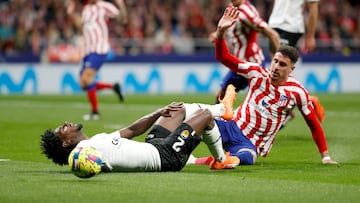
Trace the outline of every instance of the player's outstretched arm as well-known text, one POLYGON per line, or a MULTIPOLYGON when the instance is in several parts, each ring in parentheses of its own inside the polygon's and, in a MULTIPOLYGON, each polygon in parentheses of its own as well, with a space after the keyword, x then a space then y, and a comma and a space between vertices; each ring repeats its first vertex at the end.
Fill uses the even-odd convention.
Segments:
POLYGON ((217 36, 218 38, 222 38, 226 29, 227 29, 235 23, 238 17, 239 13, 239 11, 234 7, 227 7, 223 15, 219 21, 218 23, 217 32, 217 36))
POLYGON ((172 112, 177 111, 178 111, 183 108, 183 103, 181 102, 174 102, 170 104, 151 113, 142 117, 127 127, 120 130, 119 129, 121 137, 127 138, 130 139, 134 137, 138 136, 146 132, 161 116, 166 117, 172 117, 172 112))
POLYGON ((120 10, 120 15, 121 15, 120 19, 122 24, 125 25, 128 23, 128 14, 126 6, 124 0, 117 0, 115 1, 120 10))

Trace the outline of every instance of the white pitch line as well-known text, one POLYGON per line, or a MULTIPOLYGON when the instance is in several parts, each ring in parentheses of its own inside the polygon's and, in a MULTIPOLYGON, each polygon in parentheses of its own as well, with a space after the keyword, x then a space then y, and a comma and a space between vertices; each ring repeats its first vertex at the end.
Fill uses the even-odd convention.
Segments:
MULTIPOLYGON (((74 103, 54 103, 50 102, 34 101, 10 101, 12 102, 6 101, 0 101, 0 107, 6 107, 13 106, 25 108, 37 108, 41 109, 54 108, 54 106, 67 108, 71 107, 88 109, 88 103, 72 102, 74 103)), ((154 110, 160 107, 161 105, 136 104, 122 104, 118 103, 120 104, 101 104, 103 109, 104 108, 115 109, 119 109, 124 110, 124 109, 132 111, 142 109, 140 110, 145 110, 149 111, 154 110)))

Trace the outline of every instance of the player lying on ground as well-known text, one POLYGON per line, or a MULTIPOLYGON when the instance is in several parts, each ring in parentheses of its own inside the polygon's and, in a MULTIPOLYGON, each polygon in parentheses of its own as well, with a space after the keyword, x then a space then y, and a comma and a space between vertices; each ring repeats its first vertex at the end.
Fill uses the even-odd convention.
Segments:
MULTIPOLYGON (((248 92, 244 101, 235 111, 233 118, 229 121, 220 120, 216 120, 216 124, 212 132, 221 134, 224 149, 240 159, 240 164, 254 164, 258 155, 263 156, 267 156, 272 146, 277 134, 289 113, 296 107, 299 109, 309 128, 320 153, 323 164, 338 164, 330 158, 324 132, 316 114, 308 92, 297 80, 290 75, 295 68, 295 64, 299 56, 297 49, 293 47, 284 45, 279 47, 273 58, 269 69, 264 69, 257 64, 243 61, 230 54, 223 38, 225 30, 235 23, 238 15, 237 8, 227 8, 224 14, 218 23, 217 36, 215 47, 216 59, 233 71, 247 78, 248 80, 248 92)), ((235 89, 231 84, 227 90, 227 94, 235 95, 235 89)))
MULTIPOLYGON (((198 110, 191 115, 185 115, 185 108, 183 103, 177 102, 164 107, 139 119, 129 126, 111 133, 99 133, 89 138, 83 131, 83 126, 66 122, 53 131, 49 129, 42 135, 41 144, 42 152, 50 159, 54 162, 60 165, 64 165, 68 164, 68 157, 71 151, 76 147, 91 146, 101 153, 104 163, 104 171, 124 171, 128 172, 137 171, 179 171, 184 167, 189 157, 192 152, 200 142, 202 133, 208 129, 213 129, 214 123, 212 111, 221 115, 225 112, 224 106, 218 105, 213 105, 213 110, 211 107, 198 110), (153 126, 147 137, 146 142, 140 142, 129 139, 142 134, 152 127, 153 126)), ((239 158, 225 155, 222 148, 221 138, 217 137, 210 137, 207 133, 203 133, 203 139, 216 159, 211 165, 216 169, 233 168, 239 164, 239 158), (216 144, 220 151, 213 150, 216 144)))

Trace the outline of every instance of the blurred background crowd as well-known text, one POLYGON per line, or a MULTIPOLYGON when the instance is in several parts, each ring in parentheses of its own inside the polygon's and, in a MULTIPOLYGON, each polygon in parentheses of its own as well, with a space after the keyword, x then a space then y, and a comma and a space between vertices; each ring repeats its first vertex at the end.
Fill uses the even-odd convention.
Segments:
MULTIPOLYGON (((129 21, 128 25, 124 27, 115 21, 111 21, 110 31, 112 48, 116 55, 162 54, 191 54, 209 51, 213 49, 212 45, 207 38, 210 32, 215 31, 217 22, 229 1, 218 0, 125 0, 128 9, 129 21)), ((0 44, 1 54, 12 55, 30 54, 39 55, 45 52, 51 52, 51 48, 62 46, 77 49, 81 44, 81 33, 66 15, 65 8, 65 0, 1 0, 0 7, 0 44)), ((335 52, 346 56, 360 51, 360 0, 321 0, 319 8, 319 18, 316 35, 317 39, 317 47, 316 52, 335 52)), ((266 21, 271 13, 272 0, 251 0, 266 21)), ((260 35, 260 43, 266 49, 268 42, 260 35)))

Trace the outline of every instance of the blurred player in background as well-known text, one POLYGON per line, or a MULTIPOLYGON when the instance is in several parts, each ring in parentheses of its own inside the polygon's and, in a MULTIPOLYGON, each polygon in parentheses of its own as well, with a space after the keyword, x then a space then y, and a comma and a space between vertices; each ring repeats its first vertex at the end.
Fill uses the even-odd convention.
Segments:
MULTIPOLYGON (((273 29, 263 20, 254 6, 248 0, 232 0, 228 7, 236 7, 240 14, 235 24, 230 27, 226 32, 226 39, 232 53, 241 60, 262 64, 265 60, 263 52, 258 42, 258 33, 264 34, 268 39, 270 43, 270 56, 272 57, 279 45, 279 37, 277 32, 273 29)), ((248 84, 248 82, 246 78, 231 71, 229 71, 225 77, 224 77, 217 95, 217 101, 221 100, 228 85, 232 83, 235 87, 237 92, 246 88, 248 84)), ((216 31, 210 34, 209 39, 214 42, 216 35, 216 31)))
MULTIPOLYGON (((273 28, 279 33, 280 37, 280 43, 296 47, 300 38, 304 36, 304 46, 300 49, 306 53, 311 51, 315 49, 316 45, 315 38, 315 34, 318 17, 319 0, 299 0, 295 1, 283 0, 274 0, 273 9, 271 14, 269 18, 269 25, 273 28), (303 15, 306 9, 308 16, 303 15)), ((325 119, 325 114, 324 109, 319 100, 316 96, 312 96, 311 99, 315 108, 316 114, 320 122, 323 122, 325 119)), ((294 115, 295 114, 291 113, 287 120, 293 119, 294 115)))
POLYGON ((113 4, 109 2, 98 0, 80 0, 80 2, 75 0, 69 0, 67 3, 67 13, 78 27, 82 27, 84 55, 82 67, 80 73, 80 80, 79 82, 82 89, 87 92, 88 99, 91 105, 91 113, 84 115, 83 120, 98 120, 100 115, 98 109, 97 90, 108 89, 112 89, 118 96, 121 102, 123 101, 123 97, 120 84, 118 83, 113 84, 95 81, 96 75, 105 61, 108 53, 110 49, 108 24, 109 18, 114 18, 119 17, 121 23, 127 24, 127 10, 123 0, 115 0, 115 4, 119 7, 118 8, 113 4), (82 7, 82 12, 81 17, 76 13, 78 6, 82 7))

